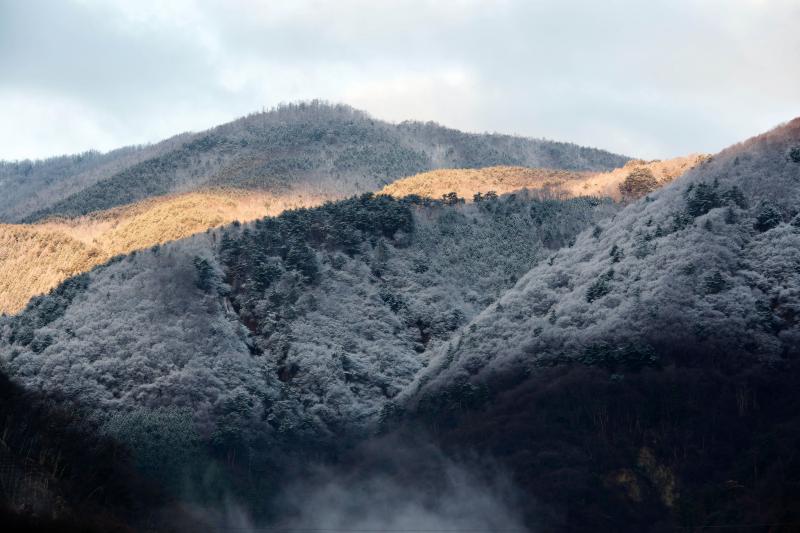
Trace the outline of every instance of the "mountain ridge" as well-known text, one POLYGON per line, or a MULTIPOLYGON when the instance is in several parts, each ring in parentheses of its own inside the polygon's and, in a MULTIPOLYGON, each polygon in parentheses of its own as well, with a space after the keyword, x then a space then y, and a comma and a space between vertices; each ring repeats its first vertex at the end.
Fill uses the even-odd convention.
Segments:
POLYGON ((120 170, 173 149, 187 139, 191 134, 179 134, 157 143, 148 145, 123 147, 103 153, 90 151, 79 154, 65 155, 36 160, 8 161, 0 161, 0 186, 3 186, 5 194, 0 199, 0 222, 17 222, 48 202, 61 200, 95 183, 120 170))
POLYGON ((432 123, 405 122, 397 124, 380 121, 350 107, 313 101, 308 103, 291 104, 262 113, 249 115, 206 131, 174 138, 178 145, 131 164, 68 195, 56 195, 49 199, 40 198, 38 208, 11 216, 0 208, 0 220, 34 222, 52 216, 76 216, 138 201, 152 196, 184 192, 215 186, 243 188, 282 192, 299 188, 318 194, 336 193, 338 197, 374 190, 394 179, 437 167, 452 166, 482 167, 497 164, 509 164, 586 169, 609 169, 624 164, 629 158, 600 150, 565 143, 495 134, 464 133, 432 123))
MULTIPOLYGON (((481 354, 493 351, 479 339, 509 338, 507 334, 493 329, 509 326, 506 314, 531 317, 515 328, 517 349, 508 364, 525 366, 526 354, 549 354, 555 361, 590 358, 591 339, 619 346, 625 337, 643 339, 659 347, 687 344, 686 334, 702 344, 704 337, 719 343, 705 346, 711 352, 727 351, 744 356, 757 345, 762 358, 786 359, 800 345, 794 311, 798 294, 786 287, 800 286, 800 279, 792 276, 791 263, 800 264, 800 257, 789 250, 800 250, 796 226, 800 188, 800 163, 791 159, 790 152, 800 144, 800 118, 723 150, 644 200, 632 204, 604 224, 579 236, 575 247, 562 249, 546 264, 534 268, 509 293, 477 317, 470 327, 476 332, 456 341, 465 354, 440 356, 441 360, 463 359, 453 369, 463 377, 477 373, 486 361, 469 370, 462 367, 481 354), (616 314, 627 305, 627 323, 640 325, 624 327, 615 322, 616 314), (689 308, 702 313, 693 321, 684 319, 689 308), (778 277, 763 267, 770 262, 779 270, 778 277), (696 330, 703 322, 715 335, 696 330), (686 256, 687 242, 699 257, 686 256), (760 319, 748 321, 747 313, 760 319), (774 332, 772 322, 782 325, 774 332), (776 331, 784 338, 777 343, 776 331), (645 279, 654 284, 646 289, 645 279)), ((646 366, 651 348, 633 348, 629 355, 646 366)), ((597 358, 615 356, 613 350, 597 358)))

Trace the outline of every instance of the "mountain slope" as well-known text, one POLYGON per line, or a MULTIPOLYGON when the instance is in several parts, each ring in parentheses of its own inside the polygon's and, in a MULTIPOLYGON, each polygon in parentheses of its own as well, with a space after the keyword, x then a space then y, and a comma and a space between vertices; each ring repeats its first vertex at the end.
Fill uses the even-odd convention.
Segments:
POLYGON ((264 113, 255 114, 188 137, 177 147, 126 167, 58 201, 44 205, 23 218, 29 222, 52 216, 76 216, 131 203, 153 196, 190 191, 209 186, 263 189, 274 193, 299 190, 316 195, 327 194, 337 198, 378 188, 395 179, 435 168, 450 167, 479 167, 502 164, 585 170, 606 170, 625 164, 627 158, 599 150, 563 143, 493 134, 467 134, 431 123, 403 123, 396 125, 376 120, 352 108, 312 102, 307 104, 289 105, 264 113))
POLYGON ((654 160, 650 161, 636 160, 628 161, 623 167, 604 172, 597 173, 582 182, 568 182, 562 187, 572 195, 584 195, 607 196, 619 201, 624 200, 628 201, 640 198, 669 183, 708 159, 709 155, 697 154, 664 160, 654 160))
POLYGON ((33 296, 46 293, 68 277, 86 272, 116 256, 182 238, 234 221, 249 221, 270 214, 278 214, 285 209, 322 203, 323 199, 296 195, 288 198, 257 191, 220 190, 214 190, 151 198, 138 203, 71 219, 63 219, 33 224, 0 224, 0 312, 9 313, 19 312, 33 296))
POLYGON ((34 298, 20 315, 0 319, 0 361, 16 382, 73 407, 110 437, 131 448, 140 470, 172 494, 183 496, 186 485, 218 506, 232 494, 254 512, 278 505, 293 463, 310 464, 331 457, 372 433, 378 420, 391 418, 391 401, 426 364, 425 349, 441 344, 551 250, 569 242, 578 231, 617 208, 614 204, 594 199, 559 201, 522 194, 469 205, 409 199, 404 202, 367 195, 307 210, 288 211, 276 218, 219 229, 115 259, 81 276, 70 278, 48 295, 34 298))
POLYGON ((175 149, 190 138, 190 134, 182 134, 153 145, 121 148, 104 154, 90 152, 69 156, 63 156, 33 161, 0 162, 0 186, 4 193, 0 199, 0 222, 17 222, 35 211, 45 208, 74 194, 125 169, 175 149))
POLYGON ((587 196, 608 197, 618 201, 636 199, 668 183, 703 161, 707 156, 694 155, 686 157, 651 161, 633 160, 626 163, 624 167, 605 172, 583 172, 504 166, 470 169, 442 169, 426 172, 398 180, 384 187, 379 193, 400 197, 415 195, 437 199, 450 192, 455 192, 458 196, 471 200, 476 193, 485 194, 491 192, 502 194, 522 189, 545 189, 555 194, 570 197, 587 196))
POLYGON ((519 195, 471 205, 405 201, 367 195, 314 209, 290 211, 276 218, 210 232, 118 259, 68 281, 48 296, 34 298, 24 311, 2 323, 2 358, 16 379, 38 390, 77 394, 83 403, 105 415, 119 409, 191 406, 197 421, 204 430, 227 435, 226 423, 238 428, 228 438, 248 438, 259 433, 246 430, 251 424, 270 435, 302 433, 323 436, 340 427, 368 425, 386 403, 427 363, 421 352, 440 343, 516 281, 519 275, 550 250, 570 241, 577 231, 616 207, 592 198, 563 202, 519 195), (242 403, 235 414, 226 413, 229 402, 242 403))
POLYGON ((800 520, 800 462, 795 451, 800 443, 797 382, 800 378, 800 202, 800 118, 720 153, 668 185, 581 234, 571 247, 563 248, 524 275, 516 285, 442 344, 427 352, 430 363, 392 404, 395 425, 413 432, 431 432, 449 454, 470 453, 489 456, 514 473, 514 481, 535 504, 528 506, 528 524, 546 530, 643 530, 737 528, 744 524, 770 524, 789 530, 800 520))
POLYGON ((451 192, 455 192, 458 196, 472 201, 475 194, 493 192, 497 194, 504 194, 523 189, 555 189, 558 185, 569 181, 585 179, 592 174, 584 172, 519 167, 498 166, 473 169, 441 169, 426 172, 398 180, 385 186, 379 193, 401 198, 412 194, 427 198, 438 199, 451 192))
POLYGON ((677 181, 629 207, 591 232, 584 232, 573 247, 559 251, 549 262, 530 271, 512 290, 473 321, 466 332, 451 343, 452 352, 430 367, 421 381, 429 381, 440 371, 442 383, 451 383, 456 377, 498 371, 506 365, 530 368, 570 360, 613 364, 614 357, 630 357, 648 365, 650 354, 676 346, 694 346, 696 353, 684 349, 686 357, 723 358, 731 365, 738 359, 779 362, 795 355, 800 344, 798 317, 800 245, 796 214, 800 200, 800 165, 788 155, 800 142, 800 119, 787 125, 726 150, 699 165, 677 181))

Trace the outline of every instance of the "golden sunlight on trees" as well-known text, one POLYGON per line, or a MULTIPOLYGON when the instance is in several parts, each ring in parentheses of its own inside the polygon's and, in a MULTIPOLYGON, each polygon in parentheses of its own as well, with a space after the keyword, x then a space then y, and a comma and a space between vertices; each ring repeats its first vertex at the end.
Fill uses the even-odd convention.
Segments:
POLYGON ((322 202, 325 198, 299 194, 287 197, 260 192, 216 190, 210 191, 158 197, 134 204, 72 219, 53 220, 32 224, 0 224, 0 312, 13 313, 22 309, 31 297, 47 292, 68 277, 87 271, 117 255, 183 238, 207 229, 236 221, 248 221, 268 215, 276 215, 286 209, 316 205, 322 202))
POLYGON ((636 199, 670 182, 707 158, 703 155, 692 155, 673 159, 649 161, 635 160, 629 162, 623 167, 607 172, 585 172, 506 166, 499 166, 476 169, 441 169, 423 173, 399 180, 384 187, 380 193, 400 197, 414 195, 438 199, 451 192, 455 192, 458 197, 473 198, 479 193, 483 195, 491 191, 501 194, 523 189, 532 189, 549 191, 558 196, 572 197, 585 196, 610 197, 616 201, 636 199))

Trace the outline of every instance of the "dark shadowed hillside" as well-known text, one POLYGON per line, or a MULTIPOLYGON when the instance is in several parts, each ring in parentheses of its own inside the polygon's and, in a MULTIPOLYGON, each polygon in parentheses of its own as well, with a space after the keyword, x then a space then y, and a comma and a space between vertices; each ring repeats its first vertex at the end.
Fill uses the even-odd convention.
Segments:
POLYGON ((158 513, 170 502, 157 486, 143 479, 135 470, 128 450, 107 437, 98 435, 95 428, 52 396, 48 399, 25 390, 10 381, 6 375, 0 373, 0 517, 5 531, 122 532, 134 531, 133 526, 146 527, 148 523, 170 524, 189 523, 179 510, 171 509, 173 520, 158 513))
POLYGON ((473 449, 500 459, 517 473, 515 478, 546 511, 529 519, 558 529, 601 529, 738 528, 747 523, 791 532, 800 522, 800 462, 796 453, 800 440, 797 383, 800 373, 800 218, 800 156, 800 119, 726 150, 674 182, 580 235, 573 247, 561 249, 525 275, 515 286, 433 353, 428 366, 406 392, 397 417, 433 429, 448 446, 473 449))
MULTIPOLYGON (((564 143, 494 134, 469 134, 430 123, 403 123, 396 125, 373 119, 365 113, 346 106, 312 102, 307 104, 287 105, 267 112, 254 114, 207 131, 177 138, 166 151, 157 146, 133 153, 149 155, 145 158, 131 157, 113 159, 114 164, 96 168, 89 179, 72 177, 74 164, 60 178, 56 160, 38 164, 8 165, 10 193, 16 200, 0 212, 0 221, 34 221, 50 216, 74 216, 138 201, 153 196, 217 186, 265 189, 276 192, 292 190, 316 194, 325 193, 334 198, 377 189, 395 179, 435 168, 452 167, 469 168, 503 164, 576 170, 609 170, 623 165, 628 158, 600 150, 564 143), (71 192, 68 196, 38 190, 25 173, 29 166, 35 169, 38 181, 56 181, 71 192), (38 210, 29 209, 31 194, 39 199, 38 210)), ((91 160, 112 157, 93 155, 91 160)))

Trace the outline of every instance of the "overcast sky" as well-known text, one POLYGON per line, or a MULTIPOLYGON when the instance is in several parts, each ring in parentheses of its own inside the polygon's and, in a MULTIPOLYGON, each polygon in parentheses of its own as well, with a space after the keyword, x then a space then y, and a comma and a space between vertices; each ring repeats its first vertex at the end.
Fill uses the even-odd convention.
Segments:
POLYGON ((277 103, 317 98, 347 103, 387 120, 431 120, 469 131, 493 131, 576 142, 639 157, 660 158, 701 151, 712 152, 800 115, 800 0, 496 0, 324 1, 150 0, 0 0, 0 159, 30 158, 155 141, 179 132, 201 130, 277 103))

